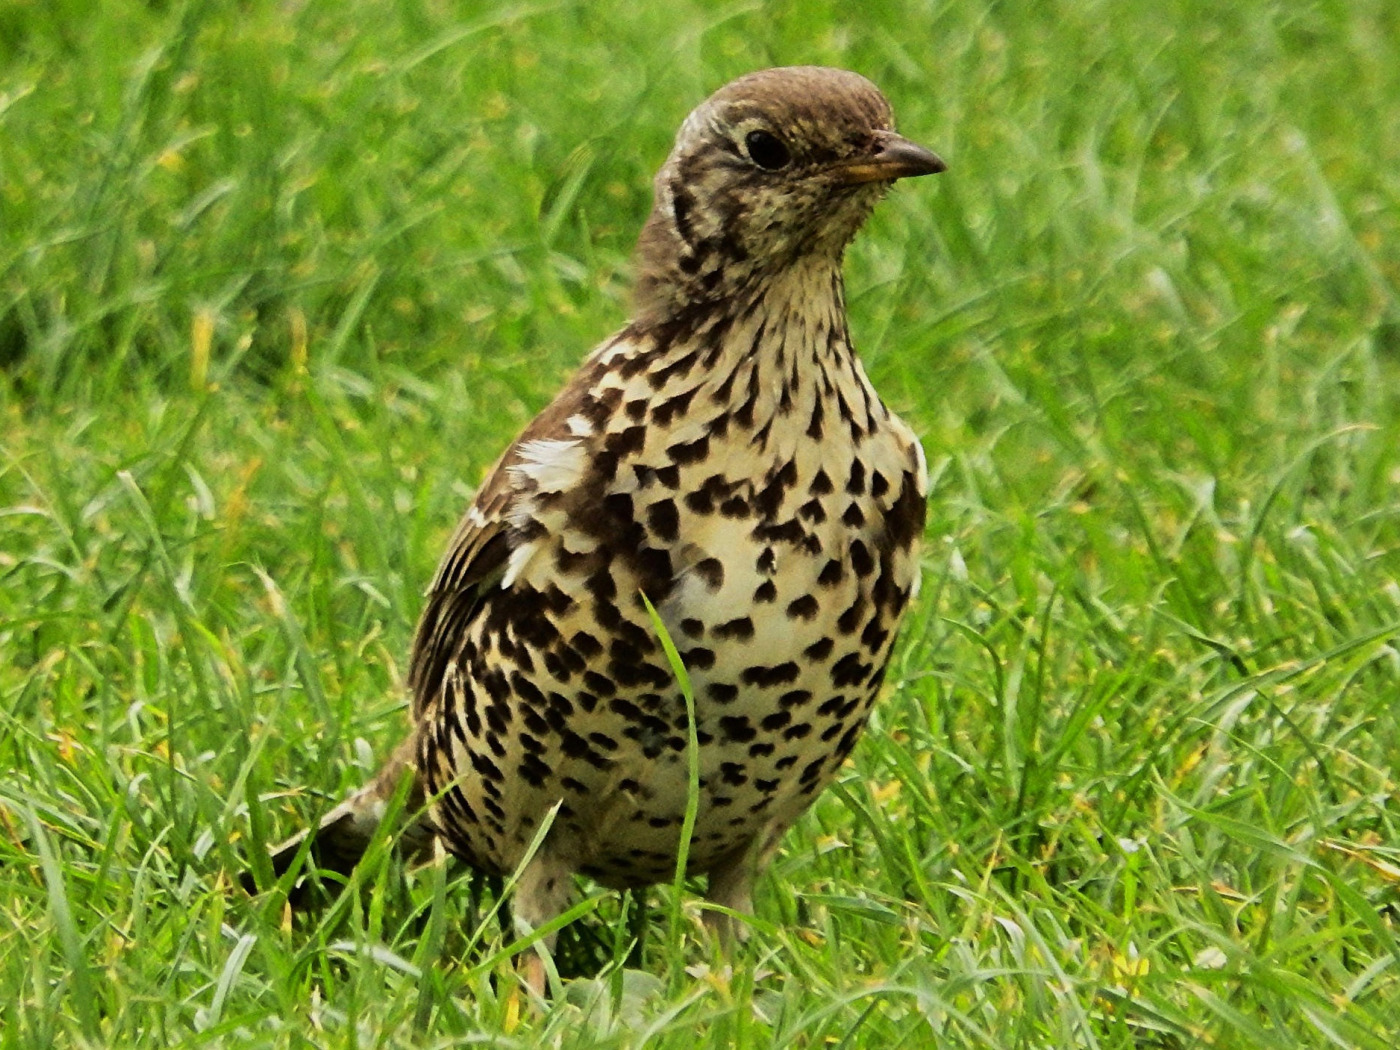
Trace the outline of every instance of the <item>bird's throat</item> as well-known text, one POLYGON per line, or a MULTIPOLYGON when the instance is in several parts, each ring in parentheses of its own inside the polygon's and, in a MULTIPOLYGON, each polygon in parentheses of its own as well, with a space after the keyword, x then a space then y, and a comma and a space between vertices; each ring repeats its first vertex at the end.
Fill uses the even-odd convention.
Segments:
POLYGON ((692 303, 659 321, 634 323, 608 351, 630 388, 625 398, 649 397, 661 405, 683 405, 688 422, 686 439, 736 444, 747 454, 781 458, 803 441, 831 440, 838 429, 852 441, 876 426, 884 411, 852 349, 847 324, 840 260, 811 257, 764 281, 753 283, 735 297, 717 302, 692 303))

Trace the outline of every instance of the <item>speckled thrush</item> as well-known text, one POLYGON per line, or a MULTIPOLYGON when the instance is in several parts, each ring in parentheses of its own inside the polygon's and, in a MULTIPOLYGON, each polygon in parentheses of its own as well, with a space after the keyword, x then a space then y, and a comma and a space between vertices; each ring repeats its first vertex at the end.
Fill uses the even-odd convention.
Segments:
MULTIPOLYGON (((516 870, 551 812, 553 821, 516 885, 516 920, 537 927, 565 910, 576 872, 610 887, 641 887, 672 878, 688 796, 688 710, 641 596, 652 601, 693 682, 700 787, 688 871, 708 876, 708 899, 737 913, 750 911, 753 880, 787 828, 806 810, 856 743, 883 677, 898 623, 918 584, 917 555, 925 517, 926 476, 920 443, 874 391, 849 339, 842 278, 842 253, 894 180, 943 171, 939 157, 894 132, 890 105, 872 83, 854 73, 814 66, 761 71, 728 83, 689 115, 655 181, 655 205, 638 241, 634 319, 593 351, 569 383, 506 450, 458 526, 429 590, 411 654, 411 734, 375 781, 330 812, 316 832, 316 862, 344 871, 354 864, 403 778, 420 817, 403 835, 409 850, 440 837, 447 849, 478 869, 505 875, 516 870)), ((274 867, 285 868, 300 846, 297 838, 274 853, 274 867)), ((725 937, 732 919, 706 912, 725 937)))

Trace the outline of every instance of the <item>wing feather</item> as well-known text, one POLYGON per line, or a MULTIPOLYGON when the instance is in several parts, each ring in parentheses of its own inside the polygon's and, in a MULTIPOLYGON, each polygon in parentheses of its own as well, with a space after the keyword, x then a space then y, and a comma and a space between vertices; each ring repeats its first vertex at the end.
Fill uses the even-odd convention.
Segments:
MULTIPOLYGON (((505 576, 513 554, 523 546, 521 505, 537 488, 560 480, 561 466, 550 456, 567 446, 590 445, 589 435, 581 432, 579 412, 588 413, 590 406, 604 407, 590 392, 606 367, 600 357, 617 342, 613 339, 595 351, 554 400, 524 430, 495 465, 452 536, 429 589, 413 643, 408 675, 415 719, 432 702, 459 651, 466 632, 494 588, 514 583, 505 576)), ((577 471, 587 464, 586 448, 575 460, 577 471)))

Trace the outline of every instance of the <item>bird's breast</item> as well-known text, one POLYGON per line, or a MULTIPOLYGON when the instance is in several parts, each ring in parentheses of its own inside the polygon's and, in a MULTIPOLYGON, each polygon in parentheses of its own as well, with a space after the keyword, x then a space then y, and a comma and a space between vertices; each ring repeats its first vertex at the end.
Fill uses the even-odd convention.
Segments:
POLYGON ((504 585, 488 595, 463 649, 461 739, 446 742, 444 771, 473 773, 444 800, 476 818, 465 830, 477 862, 507 870, 543 812, 558 801, 560 829, 581 869, 613 884, 642 884, 668 875, 686 805, 690 724, 686 703, 642 597, 653 603, 685 666, 693 694, 702 790, 691 861, 699 871, 801 813, 852 749, 880 684, 896 628, 913 589, 924 508, 917 444, 850 362, 798 370, 791 360, 707 370, 700 350, 673 355, 660 382, 643 371, 609 373, 611 415, 553 443, 540 442, 522 452, 518 472, 530 491, 515 513, 516 539, 504 585))

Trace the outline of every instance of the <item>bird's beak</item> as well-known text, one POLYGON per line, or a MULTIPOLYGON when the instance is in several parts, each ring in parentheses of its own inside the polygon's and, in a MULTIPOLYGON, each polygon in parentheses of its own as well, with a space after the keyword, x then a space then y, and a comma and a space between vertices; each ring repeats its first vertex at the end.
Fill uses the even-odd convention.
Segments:
POLYGON ((931 151, 891 131, 880 130, 875 133, 873 153, 844 162, 836 169, 843 185, 856 185, 940 173, 946 170, 946 163, 931 151))

